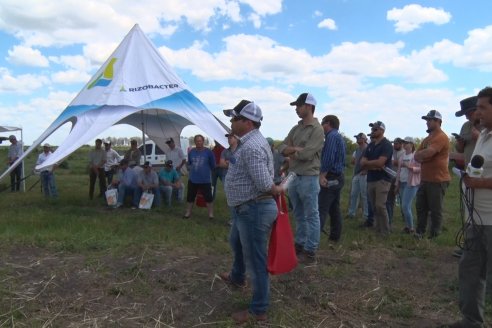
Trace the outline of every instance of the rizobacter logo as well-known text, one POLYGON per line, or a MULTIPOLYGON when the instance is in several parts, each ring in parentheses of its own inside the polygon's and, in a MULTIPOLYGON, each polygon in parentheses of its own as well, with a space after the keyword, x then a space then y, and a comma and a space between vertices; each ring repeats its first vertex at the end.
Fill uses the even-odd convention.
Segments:
POLYGON ((90 89, 96 86, 106 87, 110 84, 113 78, 113 66, 114 64, 117 60, 117 58, 112 58, 104 70, 94 81, 90 83, 87 89, 90 89))

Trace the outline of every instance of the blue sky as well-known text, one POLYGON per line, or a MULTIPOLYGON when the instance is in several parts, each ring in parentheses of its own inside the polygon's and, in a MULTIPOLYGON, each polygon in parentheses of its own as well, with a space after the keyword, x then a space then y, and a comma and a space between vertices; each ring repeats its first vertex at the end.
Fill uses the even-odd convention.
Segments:
MULTIPOLYGON (((420 117, 434 108, 443 114, 443 128, 448 134, 459 131, 464 119, 454 117, 461 99, 474 95, 482 88, 491 84, 492 58, 492 29, 488 11, 490 4, 485 1, 407 1, 327 0, 323 1, 239 0, 165 0, 133 1, 103 0, 69 1, 35 0, 19 1, 3 0, 0 5, 0 125, 23 126, 25 144, 33 142, 66 107, 137 22, 170 64, 214 114, 228 124, 220 110, 233 106, 242 99, 254 100, 264 111, 263 134, 282 140, 298 119, 290 103, 302 92, 311 92, 319 102, 315 114, 319 119, 328 114, 338 115, 341 122, 340 131, 350 138, 359 132, 369 132, 369 122, 381 120, 386 124, 388 138, 411 136, 424 138, 426 126, 420 117)), ((118 126, 111 129, 99 137, 139 135, 139 131, 127 126, 118 126)), ((58 145, 69 130, 67 125, 46 140, 58 145)), ((193 128, 183 131, 187 135, 197 132, 193 128)))

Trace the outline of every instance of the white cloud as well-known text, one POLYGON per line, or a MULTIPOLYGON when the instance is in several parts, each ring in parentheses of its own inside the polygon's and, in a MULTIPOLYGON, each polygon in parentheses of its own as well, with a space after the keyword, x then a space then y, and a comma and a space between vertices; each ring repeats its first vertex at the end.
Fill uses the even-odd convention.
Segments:
POLYGON ((122 39, 135 23, 139 23, 145 32, 151 34, 157 34, 167 37, 174 34, 182 24, 187 24, 196 30, 208 32, 217 18, 224 18, 236 22, 242 21, 240 3, 250 6, 243 15, 249 17, 257 27, 261 26, 261 19, 266 16, 281 13, 283 0, 146 0, 138 3, 133 0, 120 0, 117 5, 111 0, 62 1, 50 0, 41 1, 29 0, 24 1, 12 0, 3 0, 0 5, 0 28, 19 39, 27 46, 43 46, 102 43, 102 44, 122 39))
POLYGON ((314 17, 319 17, 323 16, 323 13, 321 12, 322 11, 316 10, 315 11, 313 14, 314 17))
POLYGON ((337 30, 337 27, 335 21, 332 19, 328 18, 323 20, 317 25, 319 29, 320 28, 325 28, 331 30, 337 30))
POLYGON ((12 49, 8 51, 8 55, 7 60, 12 63, 17 65, 21 65, 37 67, 49 67, 49 60, 44 56, 42 54, 40 50, 29 47, 23 46, 18 45, 13 47, 12 49))
POLYGON ((423 7, 417 4, 410 4, 401 9, 393 8, 387 12, 387 20, 395 21, 396 32, 405 33, 410 32, 421 27, 423 24, 430 23, 441 25, 448 23, 451 19, 451 14, 443 10, 430 7, 423 7))
POLYGON ((91 77, 92 76, 87 73, 76 70, 68 70, 64 71, 59 71, 55 73, 52 74, 51 78, 54 83, 68 84, 79 83, 84 83, 88 82, 91 77))
POLYGON ((433 65, 434 57, 415 54, 411 55, 405 55, 401 53, 404 48, 404 42, 388 43, 377 43, 361 42, 357 43, 345 42, 333 47, 329 53, 319 56, 313 56, 303 49, 296 49, 280 45, 276 41, 263 36, 238 34, 223 39, 225 46, 221 52, 211 53, 205 51, 205 45, 201 43, 196 43, 189 48, 174 50, 164 47, 160 48, 162 55, 169 60, 172 65, 179 68, 191 70, 194 75, 205 81, 211 80, 273 81, 284 84, 304 84, 310 86, 324 86, 332 80, 339 80, 350 81, 349 84, 365 78, 400 78, 407 82, 419 83, 428 82, 440 82, 447 79, 446 75, 433 65))
POLYGON ((4 68, 0 68, 0 93, 5 92, 17 93, 22 94, 28 94, 50 83, 49 79, 46 77, 41 75, 25 74, 15 76, 11 74, 8 70, 4 68))
MULTIPOLYGON (((0 112, 2 112, 2 120, 10 125, 23 127, 24 140, 31 142, 37 139, 41 134, 59 115, 65 108, 76 94, 67 92, 51 92, 45 96, 47 97, 42 97, 31 99, 27 102, 21 102, 12 106, 4 106, 0 107, 0 112)), ((57 140, 54 144, 59 144, 59 140, 57 140)))
POLYGON ((250 15, 248 19, 253 22, 254 27, 257 29, 259 29, 261 26, 261 19, 259 15, 253 13, 253 14, 250 15))

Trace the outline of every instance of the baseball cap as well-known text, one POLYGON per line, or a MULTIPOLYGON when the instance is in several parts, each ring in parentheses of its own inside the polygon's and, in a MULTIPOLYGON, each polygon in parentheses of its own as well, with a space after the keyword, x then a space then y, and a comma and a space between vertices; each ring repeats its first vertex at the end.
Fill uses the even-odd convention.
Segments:
POLYGON ((422 119, 427 120, 434 119, 438 119, 442 121, 442 115, 436 110, 430 110, 427 114, 427 115, 421 117, 422 119))
POLYGON ((169 138, 165 143, 167 144, 174 143, 174 142, 173 138, 169 138))
POLYGON ((42 146, 45 147, 49 147, 47 148, 51 147, 49 143, 46 143, 42 146))
POLYGON ((291 106, 294 106, 308 104, 315 106, 316 106, 317 103, 313 95, 309 93, 303 93, 301 94, 300 94, 296 100, 296 101, 290 103, 291 106))
POLYGON ((172 160, 168 160, 165 162, 165 166, 170 167, 174 166, 173 165, 173 161, 172 160))
POLYGON ((353 136, 358 139, 361 138, 365 140, 367 140, 367 136, 363 133, 361 132, 356 135, 353 136))
POLYGON ((242 100, 232 109, 227 109, 223 110, 224 114, 228 117, 236 117, 241 116, 245 118, 258 123, 263 119, 262 112, 261 108, 253 102, 246 100, 242 100))
POLYGON ((408 136, 406 137, 402 140, 406 143, 410 143, 415 144, 415 141, 413 137, 410 137, 408 136))
POLYGON ((379 128, 383 130, 385 130, 385 125, 384 123, 380 121, 375 121, 377 122, 371 123, 369 125, 370 127, 379 128))
POLYGON ((152 164, 148 161, 147 161, 141 166, 145 168, 148 167, 152 167, 152 164))
POLYGON ((9 140, 16 140, 16 136, 14 135, 10 135, 9 138, 9 140))
POLYGON ((478 98, 477 96, 472 96, 474 97, 469 97, 464 99, 460 101, 460 111, 457 111, 455 114, 456 117, 460 117, 466 114, 471 111, 476 110, 476 105, 478 98))
POLYGON ((109 140, 103 140, 104 145, 105 144, 107 144, 111 145, 111 141, 109 140))
POLYGON ((398 137, 394 139, 393 143, 403 143, 404 141, 404 140, 398 137))

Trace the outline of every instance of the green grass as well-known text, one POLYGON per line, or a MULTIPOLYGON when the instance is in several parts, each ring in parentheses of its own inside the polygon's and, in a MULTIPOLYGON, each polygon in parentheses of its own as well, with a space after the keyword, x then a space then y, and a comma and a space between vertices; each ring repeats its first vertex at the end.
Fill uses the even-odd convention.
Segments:
MULTIPOLYGON (((203 316, 201 320, 217 321, 216 327, 229 327, 228 314, 238 308, 246 307, 251 294, 238 291, 227 292, 215 282, 214 292, 210 294, 210 277, 217 271, 227 269, 231 262, 227 223, 229 215, 222 186, 219 185, 215 209, 215 221, 210 221, 205 209, 195 207, 191 220, 182 220, 183 204, 146 211, 124 209, 108 210, 102 200, 89 201, 86 167, 88 147, 84 147, 70 156, 63 167, 55 171, 60 198, 56 201, 46 200, 41 193, 39 184, 26 193, 0 192, 0 252, 4 257, 13 258, 17 252, 24 250, 64 257, 82 257, 76 272, 87 272, 101 280, 102 296, 108 304, 117 300, 142 301, 148 299, 156 306, 164 302, 168 307, 162 305, 169 316, 171 303, 179 326, 193 325, 180 310, 209 312, 212 303, 219 304, 210 317, 203 316), (190 257, 201 263, 199 267, 187 265, 190 257)), ((436 240, 417 240, 400 232, 404 226, 399 207, 395 207, 392 234, 386 239, 360 228, 361 217, 355 220, 344 220, 341 242, 332 246, 323 234, 320 249, 320 264, 315 268, 300 267, 290 274, 273 278, 271 316, 275 324, 286 327, 337 326, 346 321, 348 326, 369 323, 375 326, 397 326, 401 323, 433 316, 429 314, 440 310, 446 318, 457 317, 457 278, 442 281, 441 273, 436 267, 436 258, 450 253, 455 243, 455 235, 460 227, 457 180, 453 180, 447 191, 445 199, 444 231, 436 240), (393 277, 390 273, 400 271, 413 277, 420 276, 432 285, 402 285, 404 277, 393 277), (384 264, 375 271, 367 271, 371 256, 384 264), (404 271, 416 263, 416 272, 404 271), (381 316, 390 321, 383 325, 378 321, 381 316)), ((19 311, 12 291, 28 283, 19 281, 15 266, 0 267, 0 280, 13 284, 0 288, 0 298, 10 301, 0 302, 0 325, 8 318, 1 315, 7 313, 10 319, 28 326, 42 326, 50 319, 41 315, 49 302, 30 303, 19 311)), ((352 168, 346 168, 346 182, 342 196, 342 214, 346 214, 352 168)), ((159 313, 148 314, 141 326, 154 326, 159 313)), ((85 311, 89 304, 73 302, 73 312, 85 311)), ((30 172, 37 155, 31 155, 26 162, 26 172, 30 172)), ((84 296, 85 287, 75 286, 71 292, 84 296)), ((54 326, 65 326, 71 323, 60 316, 54 326)), ((38 178, 34 176, 27 180, 26 187, 30 188, 38 178)), ((8 186, 8 178, 0 183, 0 190, 8 186)), ((0 148, 0 158, 5 155, 5 149, 0 148)), ((72 322, 82 322, 78 316, 72 322)), ((172 320, 168 318, 167 323, 173 327, 172 320)))

